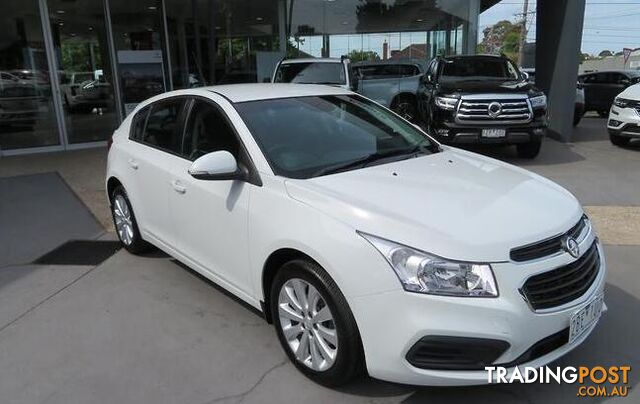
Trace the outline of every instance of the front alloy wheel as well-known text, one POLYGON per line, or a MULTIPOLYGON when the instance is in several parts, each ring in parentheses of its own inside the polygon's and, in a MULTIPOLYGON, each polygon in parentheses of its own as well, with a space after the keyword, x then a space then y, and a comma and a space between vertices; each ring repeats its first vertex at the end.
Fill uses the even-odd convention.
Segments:
POLYGON ((316 371, 325 371, 334 364, 338 351, 338 340, 333 315, 324 298, 313 285, 299 278, 295 278, 287 281, 281 288, 278 299, 278 310, 281 330, 297 360, 306 366, 316 371))
POLYGON ((314 261, 303 259, 294 259, 280 266, 270 286, 269 307, 278 338, 287 355, 297 369, 314 381, 326 386, 338 386, 348 383, 365 372, 364 357, 361 340, 354 317, 344 296, 332 278, 314 261))

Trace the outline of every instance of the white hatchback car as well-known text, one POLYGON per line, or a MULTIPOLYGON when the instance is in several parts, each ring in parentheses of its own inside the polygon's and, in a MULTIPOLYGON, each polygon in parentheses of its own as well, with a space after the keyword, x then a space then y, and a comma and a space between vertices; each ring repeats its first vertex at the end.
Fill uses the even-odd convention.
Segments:
POLYGON ((486 366, 541 366, 564 355, 585 340, 606 308, 602 300, 606 269, 602 248, 578 201, 563 188, 535 174, 486 157, 442 145, 388 109, 347 90, 325 86, 282 84, 245 84, 182 90, 159 95, 140 104, 115 132, 109 153, 106 183, 118 235, 127 250, 137 254, 152 243, 260 310, 275 327, 279 340, 293 363, 306 375, 325 385, 344 384, 363 372, 380 379, 419 385, 463 385, 487 383, 486 366))

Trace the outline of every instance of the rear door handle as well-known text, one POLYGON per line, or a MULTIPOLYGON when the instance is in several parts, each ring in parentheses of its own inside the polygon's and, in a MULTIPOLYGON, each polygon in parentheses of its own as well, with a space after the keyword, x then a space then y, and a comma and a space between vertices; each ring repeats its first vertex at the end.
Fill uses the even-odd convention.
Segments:
POLYGON ((186 192, 186 187, 185 187, 182 185, 181 185, 180 181, 176 180, 172 182, 172 185, 175 191, 180 194, 185 194, 186 192))
POLYGON ((133 159, 129 159, 128 162, 129 165, 132 169, 137 170, 139 166, 138 167, 138 163, 133 159))

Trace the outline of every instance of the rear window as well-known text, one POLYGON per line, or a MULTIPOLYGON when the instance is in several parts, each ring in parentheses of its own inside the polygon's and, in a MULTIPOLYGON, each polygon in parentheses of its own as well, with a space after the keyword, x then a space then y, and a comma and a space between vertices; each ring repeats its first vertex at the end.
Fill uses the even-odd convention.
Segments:
POLYGON ((310 62, 288 63, 280 65, 276 74, 274 81, 278 83, 320 84, 328 84, 341 85, 346 84, 346 79, 345 70, 342 63, 310 62))

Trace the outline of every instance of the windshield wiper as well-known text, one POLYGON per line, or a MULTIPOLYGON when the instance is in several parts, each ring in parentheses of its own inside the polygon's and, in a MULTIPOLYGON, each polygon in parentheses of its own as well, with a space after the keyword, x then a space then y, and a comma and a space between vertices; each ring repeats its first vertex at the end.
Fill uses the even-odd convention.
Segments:
POLYGON ((396 156, 416 157, 430 150, 423 145, 417 145, 411 149, 399 149, 383 152, 378 152, 366 155, 355 160, 326 167, 317 171, 313 176, 315 177, 344 171, 354 168, 363 168, 376 161, 396 156))

